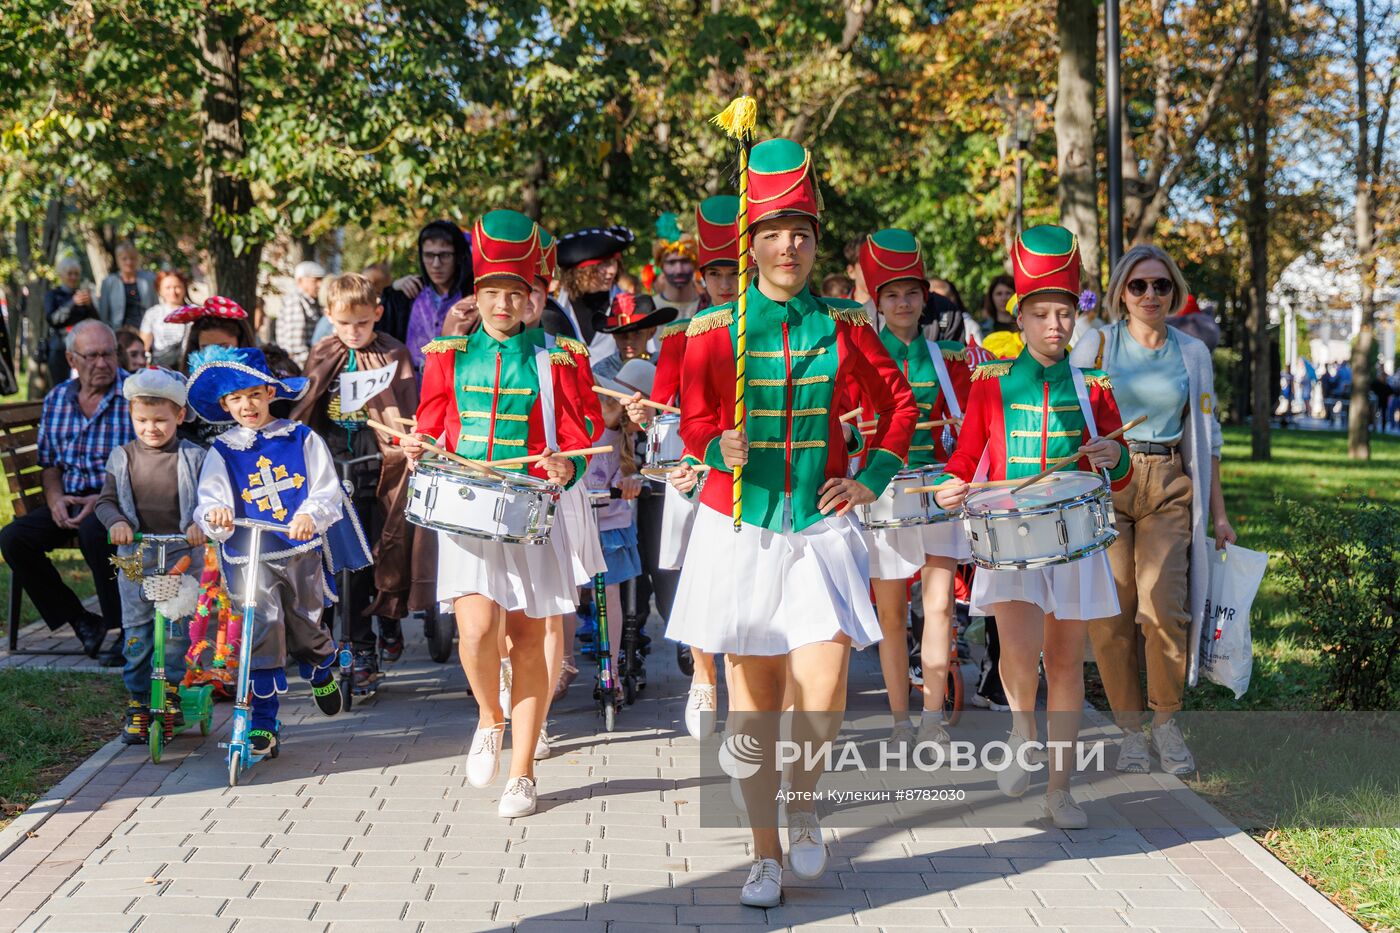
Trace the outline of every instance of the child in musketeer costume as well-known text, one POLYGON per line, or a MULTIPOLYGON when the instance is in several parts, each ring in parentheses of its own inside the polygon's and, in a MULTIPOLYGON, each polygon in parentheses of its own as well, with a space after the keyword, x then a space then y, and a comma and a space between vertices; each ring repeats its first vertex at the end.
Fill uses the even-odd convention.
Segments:
MULTIPOLYGON (((666 637, 727 656, 731 730, 756 737, 763 757, 757 773, 741 785, 757 857, 739 900, 749 906, 776 906, 781 896, 782 851, 776 824, 776 723, 789 677, 795 702, 792 739, 813 749, 834 738, 845 702, 849 650, 879 641, 880 629, 869 601, 867 545, 850 509, 874 501, 903 464, 917 416, 913 395, 857 303, 815 297, 808 286, 819 230, 815 181, 808 152, 791 140, 771 139, 753 146, 749 163, 750 244, 758 274, 735 305, 721 305, 695 317, 688 330, 681 389, 684 445, 710 466, 666 637), (846 385, 858 384, 881 419, 860 473, 847 478, 848 449, 838 407, 846 385), (737 427, 735 409, 738 330, 745 323, 746 421, 737 427), (741 483, 740 515, 732 515, 735 482, 741 483)), ((825 871, 826 853, 811 797, 821 773, 818 767, 795 767, 790 783, 799 800, 788 807, 788 865, 799 878, 814 879, 825 871)))
MULTIPOLYGON (((736 225, 739 199, 728 194, 709 197, 696 206, 697 266, 710 307, 733 303, 738 294, 738 233, 736 225)), ((699 478, 692 466, 675 469, 665 492, 658 567, 678 571, 682 566, 697 507, 693 491, 699 478), (687 492, 679 492, 678 481, 687 492)), ((685 712, 687 732, 699 740, 713 731, 715 721, 717 678, 715 657, 695 646, 682 645, 681 650, 692 654, 693 672, 685 712)), ((688 341, 686 335, 689 319, 668 326, 660 332, 660 349, 651 400, 672 406, 679 404, 682 368, 688 341)), ((638 403, 628 403, 629 416, 639 424, 646 424, 656 411, 638 403)), ((657 610, 667 620, 673 612, 674 590, 668 593, 657 592, 657 610)))
MULTIPOLYGON (((587 466, 586 458, 557 456, 560 449, 581 449, 590 446, 590 430, 576 395, 582 350, 575 343, 562 341, 551 351, 544 330, 523 327, 540 264, 540 243, 536 223, 516 211, 496 210, 477 220, 472 237, 474 285, 482 327, 470 336, 438 338, 428 345, 421 401, 417 417, 417 437, 403 441, 405 452, 416 462, 424 452, 421 439, 434 439, 453 452, 478 461, 547 455, 531 465, 509 468, 567 488, 579 480, 587 466)), ((438 598, 451 605, 459 627, 461 658, 480 711, 466 766, 468 781, 475 787, 489 786, 498 772, 505 720, 498 690, 500 663, 498 641, 503 609, 513 671, 512 695, 513 748, 508 782, 497 809, 503 818, 533 814, 536 804, 533 758, 549 688, 544 650, 545 618, 574 610, 575 585, 566 536, 552 534, 545 545, 522 545, 439 532, 438 598)))
MULTIPOLYGON (((941 723, 948 668, 954 607, 954 583, 958 562, 970 559, 970 546, 961 520, 948 520, 932 524, 866 530, 873 586, 883 635, 879 654, 894 723, 891 743, 948 742, 948 736, 941 723), (907 580, 921 573, 924 615, 922 644, 924 704, 917 737, 908 717, 908 655, 903 638, 908 616, 907 580)), ((967 400, 970 381, 966 347, 960 342, 926 340, 919 324, 929 290, 916 238, 906 230, 886 229, 864 238, 859 249, 859 266, 883 323, 879 331, 880 340, 913 389, 921 422, 960 418, 967 400)), ((948 426, 916 429, 907 462, 911 468, 947 463, 953 434, 948 426)))
POLYGON ((195 355, 188 390, 189 403, 201 418, 213 424, 237 423, 214 440, 201 466, 195 519, 212 539, 221 543, 225 578, 237 599, 245 592, 246 574, 253 573, 264 596, 258 602, 251 667, 252 698, 250 742, 257 754, 267 754, 277 743, 278 695, 288 690, 283 661, 289 654, 298 661, 302 676, 310 680, 316 705, 328 717, 341 711, 343 699, 333 673, 337 650, 322 613, 335 600, 334 575, 342 569, 357 570, 370 564, 368 543, 341 486, 325 442, 305 425, 271 415, 274 399, 296 401, 306 392, 305 378, 277 379, 259 349, 211 347, 195 355), (263 531, 259 566, 248 567, 249 530, 232 525, 236 517, 286 525, 286 534, 263 531))
MULTIPOLYGON (((1101 371, 1072 368, 1066 356, 1080 292, 1080 254, 1076 236, 1057 225, 1028 229, 1016 239, 1013 256, 1015 286, 1014 311, 1026 346, 1014 359, 985 362, 975 371, 962 432, 935 496, 940 507, 959 509, 974 479, 1029 479, 1058 458, 1081 453, 1076 469, 1089 472, 1107 470, 1113 490, 1126 485, 1132 465, 1123 441, 1102 438, 1122 426, 1108 379, 1101 371)), ((1101 550, 1075 561, 1041 568, 978 570, 972 587, 972 613, 996 616, 999 631, 1001 680, 1013 713, 1012 752, 1036 738, 1035 715, 1039 660, 1043 649, 1050 741, 1074 743, 1078 733, 1084 696, 1083 659, 1088 620, 1115 615, 1120 607, 1106 551, 1101 550)), ((1059 828, 1085 828, 1088 818, 1068 792, 1071 758, 1051 753, 1045 812, 1059 828)), ((998 773, 998 785, 1008 796, 1022 796, 1031 782, 1024 751, 998 773)))

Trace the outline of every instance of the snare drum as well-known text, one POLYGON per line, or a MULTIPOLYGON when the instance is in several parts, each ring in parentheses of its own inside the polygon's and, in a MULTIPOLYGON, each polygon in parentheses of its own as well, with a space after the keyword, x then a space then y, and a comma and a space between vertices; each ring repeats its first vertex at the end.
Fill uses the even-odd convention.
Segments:
POLYGON ((896 474, 882 495, 873 503, 859 507, 859 517, 865 527, 872 530, 908 527, 932 524, 956 519, 958 514, 945 512, 935 501, 933 492, 908 494, 903 490, 931 485, 944 470, 943 464, 931 464, 927 466, 907 469, 896 474))
POLYGON ((503 479, 496 479, 443 460, 423 460, 410 476, 406 512, 408 520, 420 526, 459 535, 514 544, 543 544, 549 540, 561 488, 556 485, 524 473, 510 473, 503 479))
POLYGON ((965 501, 965 521, 974 562, 985 569, 1028 569, 1072 562, 1108 547, 1117 536, 1111 494, 1107 481, 1098 474, 1070 471, 1055 473, 1018 493, 1009 488, 984 489, 970 494, 965 501))
POLYGON ((684 444, 680 434, 681 415, 664 411, 655 417, 647 425, 648 455, 646 464, 640 472, 653 481, 665 482, 666 474, 679 466, 684 455, 684 444))

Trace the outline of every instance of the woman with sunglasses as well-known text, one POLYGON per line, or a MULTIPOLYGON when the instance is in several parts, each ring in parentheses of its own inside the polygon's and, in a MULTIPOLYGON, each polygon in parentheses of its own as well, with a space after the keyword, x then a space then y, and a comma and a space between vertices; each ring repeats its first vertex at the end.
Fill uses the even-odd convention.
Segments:
POLYGON ((1185 279, 1170 256, 1154 245, 1140 245, 1129 250, 1114 268, 1109 282, 1106 310, 1117 322, 1089 334, 1070 354, 1075 365, 1101 368, 1109 374, 1124 422, 1145 414, 1148 420, 1126 433, 1133 468, 1127 488, 1113 492, 1119 536, 1108 551, 1121 606, 1119 615, 1092 621, 1089 629, 1095 657, 1117 723, 1126 735, 1118 756, 1117 770, 1136 773, 1149 772, 1151 750, 1157 754, 1164 772, 1179 775, 1195 771, 1195 762, 1173 717, 1180 708, 1193 654, 1191 647, 1203 621, 1209 575, 1205 528, 1209 512, 1217 550, 1237 540, 1225 511, 1219 472, 1221 444, 1210 352, 1201 341, 1166 324, 1187 302, 1185 279), (1138 647, 1139 630, 1146 639, 1147 706, 1153 713, 1149 731, 1143 731, 1144 708, 1138 647))

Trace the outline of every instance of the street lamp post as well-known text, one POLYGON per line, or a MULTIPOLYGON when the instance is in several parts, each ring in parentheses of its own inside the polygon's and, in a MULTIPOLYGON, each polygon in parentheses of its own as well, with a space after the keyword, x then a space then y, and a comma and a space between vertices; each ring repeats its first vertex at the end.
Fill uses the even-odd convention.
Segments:
POLYGON ((1121 38, 1118 0, 1105 0, 1106 90, 1107 122, 1108 218, 1108 246, 1110 271, 1114 268, 1123 252, 1123 229, 1122 152, 1120 50, 1121 38))

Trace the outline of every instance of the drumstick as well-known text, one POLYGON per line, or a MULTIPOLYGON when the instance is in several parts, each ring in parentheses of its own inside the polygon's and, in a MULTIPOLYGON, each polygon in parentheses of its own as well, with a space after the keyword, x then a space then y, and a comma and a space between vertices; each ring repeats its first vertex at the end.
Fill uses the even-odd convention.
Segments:
MULTIPOLYGON (((461 456, 445 449, 428 440, 418 438, 425 448, 447 459, 486 475, 501 479, 505 478, 503 474, 487 465, 461 456)), ((373 428, 383 431, 401 440, 413 439, 414 435, 405 434, 367 417, 366 423, 373 428)))
MULTIPOLYGON (((1014 494, 1039 481, 1065 466, 1078 460, 1083 454, 1084 449, 1082 445, 1075 453, 1056 461, 1048 466, 1038 474, 1023 481, 1012 490, 1014 494)), ((1147 417, 1145 413, 1100 439, 1107 440, 1116 439, 1128 430, 1144 422, 1147 417)))
MULTIPOLYGON (((595 393, 624 401, 632 401, 634 396, 596 385, 591 388, 595 393)), ((641 398, 639 403, 668 413, 681 414, 680 409, 672 406, 649 400, 645 398, 641 398)))
POLYGON ((613 452, 614 448, 610 445, 606 445, 573 450, 561 451, 551 454, 544 454, 502 459, 489 461, 485 465, 491 467, 522 465, 527 465, 535 463, 552 456, 570 457, 575 456, 588 456, 613 452))
MULTIPOLYGON (((960 419, 947 418, 949 419, 933 420, 916 423, 914 430, 929 430, 933 428, 949 425, 955 425, 961 423, 960 419)), ((875 426, 877 422, 861 422, 862 434, 867 436, 875 434, 875 430, 864 430, 875 426)))
POLYGON ((391 416, 393 420, 409 427, 413 427, 416 426, 416 417, 391 416))
POLYGON ((838 420, 842 423, 848 422, 857 417, 862 413, 863 409, 859 407, 840 416, 838 420))

